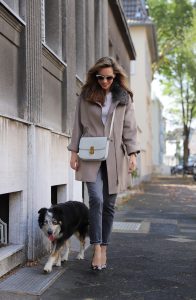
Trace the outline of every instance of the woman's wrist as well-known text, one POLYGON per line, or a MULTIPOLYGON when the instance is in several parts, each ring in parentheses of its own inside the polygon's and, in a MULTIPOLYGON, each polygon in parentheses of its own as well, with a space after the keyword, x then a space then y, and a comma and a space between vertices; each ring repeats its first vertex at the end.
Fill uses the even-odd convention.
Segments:
POLYGON ((77 156, 77 152, 73 151, 71 151, 71 157, 75 159, 77 156))
POLYGON ((71 154, 76 155, 77 153, 78 152, 72 151, 71 150, 71 154))
POLYGON ((137 157, 137 153, 135 152, 131 153, 127 156, 133 156, 137 157))

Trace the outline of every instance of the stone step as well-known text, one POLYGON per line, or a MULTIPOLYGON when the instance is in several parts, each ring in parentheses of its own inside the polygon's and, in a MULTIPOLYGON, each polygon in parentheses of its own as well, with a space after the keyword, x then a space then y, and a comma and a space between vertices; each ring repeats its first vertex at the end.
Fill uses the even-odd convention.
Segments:
POLYGON ((22 245, 8 245, 4 247, 1 247, 0 250, 0 277, 4 275, 16 267, 24 262, 25 258, 24 251, 23 252, 24 246, 22 245))

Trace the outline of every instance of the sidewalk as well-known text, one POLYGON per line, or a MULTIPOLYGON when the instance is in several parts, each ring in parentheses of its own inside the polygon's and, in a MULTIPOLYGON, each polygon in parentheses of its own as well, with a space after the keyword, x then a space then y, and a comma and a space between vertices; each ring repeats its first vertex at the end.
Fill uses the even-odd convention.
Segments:
POLYGON ((196 290, 195 286, 196 278, 196 185, 191 178, 186 179, 171 177, 162 177, 143 185, 144 192, 133 195, 131 200, 119 205, 116 212, 112 241, 108 253, 108 269, 100 272, 90 271, 90 265, 92 250, 89 246, 86 252, 85 261, 76 261, 74 252, 69 261, 60 269, 55 267, 50 275, 42 275, 42 266, 27 268, 22 268, 14 274, 0 283, 0 299, 39 299, 48 300, 53 299, 57 300, 74 299, 90 300, 105 299, 154 300, 196 299, 196 290), (14 283, 13 277, 23 270, 24 283, 14 283), (28 281, 28 273, 25 269, 31 270, 34 274, 32 282, 28 281), (36 294, 37 286, 41 292, 36 294))

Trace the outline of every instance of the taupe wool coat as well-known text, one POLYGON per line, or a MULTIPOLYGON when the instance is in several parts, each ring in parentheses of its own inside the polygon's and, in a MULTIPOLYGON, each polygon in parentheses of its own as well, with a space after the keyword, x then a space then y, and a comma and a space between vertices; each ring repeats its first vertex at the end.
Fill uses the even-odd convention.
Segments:
MULTIPOLYGON (((113 110, 116 106, 116 110, 113 128, 109 149, 108 159, 106 160, 108 176, 108 184, 109 194, 114 194, 127 188, 128 164, 128 154, 135 152, 140 152, 137 143, 137 127, 135 119, 134 108, 132 100, 127 92, 119 86, 112 90, 112 103, 109 110, 105 127, 102 121, 102 110, 101 105, 97 102, 93 103, 86 100, 81 96, 79 97, 75 114, 75 118, 71 141, 68 147, 70 151, 79 152, 79 144, 81 136, 109 136, 109 133, 113 110)), ((89 161, 84 161, 79 159, 79 169, 76 173, 76 180, 87 182, 95 182, 96 178, 101 162, 89 161)))

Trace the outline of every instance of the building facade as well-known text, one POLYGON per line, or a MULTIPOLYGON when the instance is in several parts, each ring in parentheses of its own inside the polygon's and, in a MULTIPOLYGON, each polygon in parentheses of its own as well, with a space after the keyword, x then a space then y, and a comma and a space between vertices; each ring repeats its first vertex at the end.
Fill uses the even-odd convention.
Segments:
POLYGON ((116 0, 57 0, 53 1, 47 0, 0 0, 0 63, 1 67, 0 74, 0 215, 1 222, 0 261, 1 268, 0 276, 25 260, 33 260, 46 252, 42 236, 37 224, 38 210, 42 207, 48 207, 52 204, 63 202, 71 199, 82 201, 84 192, 81 183, 74 180, 74 174, 69 166, 69 154, 67 148, 71 133, 77 96, 84 81, 86 72, 100 56, 112 55, 122 64, 128 73, 130 73, 129 61, 135 57, 135 52, 120 1, 116 0))
POLYGON ((139 138, 141 149, 141 153, 138 160, 138 165, 139 181, 149 179, 152 173, 153 160, 152 159, 152 133, 153 135, 151 108, 152 103, 151 98, 152 67, 152 63, 157 60, 157 48, 155 30, 154 25, 150 19, 148 13, 148 9, 145 3, 145 0, 123 0, 123 5, 131 35, 133 40, 137 55, 136 56, 136 60, 131 62, 131 86, 134 96, 135 109, 138 126, 139 138))
POLYGON ((159 99, 157 97, 153 97, 152 102, 152 145, 153 165, 153 173, 158 174, 162 173, 164 171, 164 167, 163 164, 166 147, 165 146, 165 130, 166 124, 165 119, 163 116, 163 106, 159 99))
POLYGON ((194 156, 196 160, 196 129, 192 129, 191 132, 189 146, 190 152, 190 156, 194 156))

